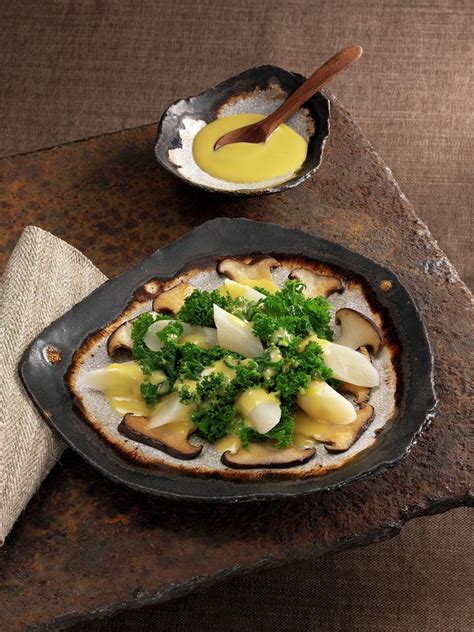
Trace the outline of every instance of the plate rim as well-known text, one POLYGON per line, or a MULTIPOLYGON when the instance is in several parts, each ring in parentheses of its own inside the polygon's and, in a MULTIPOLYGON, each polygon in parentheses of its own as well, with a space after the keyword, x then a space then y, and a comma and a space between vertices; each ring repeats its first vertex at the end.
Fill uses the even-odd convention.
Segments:
MULTIPOLYGON (((216 218, 199 226, 165 247, 156 251, 122 274, 107 281, 43 330, 25 350, 18 368, 23 385, 44 419, 81 457, 107 477, 134 490, 169 499, 198 502, 246 502, 284 498, 337 489, 357 480, 371 478, 404 459, 436 414, 437 402, 434 386, 434 362, 428 335, 419 310, 409 293, 393 272, 368 258, 338 244, 302 230, 241 218, 216 218), (373 285, 364 273, 372 271, 376 279, 391 280, 391 290, 385 294, 376 293, 378 300, 395 294, 398 302, 391 301, 403 312, 407 311, 412 317, 404 334, 418 333, 416 363, 424 367, 423 373, 417 373, 417 399, 411 402, 414 417, 399 446, 391 457, 374 458, 389 433, 382 432, 375 444, 340 468, 321 476, 298 479, 284 479, 256 482, 238 482, 214 478, 202 478, 183 473, 156 473, 151 469, 129 463, 101 438, 73 408, 73 399, 64 379, 71 363, 65 359, 57 365, 48 364, 42 353, 46 345, 57 346, 65 356, 71 357, 86 337, 118 316, 132 298, 137 289, 152 278, 170 279, 191 262, 207 256, 242 256, 252 254, 269 254, 277 252, 283 255, 302 255, 339 266, 362 275, 374 290, 373 285), (89 316, 88 308, 112 293, 116 294, 113 304, 107 304, 107 310, 99 310, 93 317, 83 318, 74 336, 74 344, 69 347, 62 342, 70 324, 77 325, 77 316, 89 316), (340 473, 367 459, 367 454, 373 457, 371 466, 342 478, 340 473), (238 252, 233 251, 241 238, 245 240, 246 247, 238 252), (223 251, 222 243, 229 243, 229 249, 223 251), (164 270, 157 273, 161 263, 164 270)), ((406 385, 414 387, 408 376, 406 385)))

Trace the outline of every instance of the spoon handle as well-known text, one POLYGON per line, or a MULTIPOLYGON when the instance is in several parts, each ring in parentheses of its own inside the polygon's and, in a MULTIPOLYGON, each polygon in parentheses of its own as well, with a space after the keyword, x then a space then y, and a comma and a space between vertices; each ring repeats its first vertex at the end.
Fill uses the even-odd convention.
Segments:
POLYGON ((349 65, 361 57, 363 50, 358 44, 344 48, 332 57, 321 66, 300 86, 288 97, 282 105, 264 120, 261 124, 267 136, 271 134, 274 130, 292 114, 296 111, 310 98, 338 74, 344 70, 349 65))

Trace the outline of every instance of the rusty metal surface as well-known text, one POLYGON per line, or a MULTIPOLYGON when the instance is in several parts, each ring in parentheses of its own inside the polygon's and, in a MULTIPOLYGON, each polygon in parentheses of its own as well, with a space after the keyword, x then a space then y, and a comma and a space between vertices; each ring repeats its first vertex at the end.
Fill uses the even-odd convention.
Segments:
POLYGON ((195 506, 147 498, 110 483, 68 451, 43 485, 0 552, 0 629, 12 631, 53 622, 57 625, 169 598, 232 573, 366 544, 394 535, 406 520, 473 502, 469 490, 472 476, 467 436, 473 413, 468 386, 472 314, 470 294, 352 120, 338 103, 333 101, 331 135, 320 170, 311 182, 290 191, 265 198, 231 199, 191 190, 157 167, 153 159, 154 125, 1 161, 1 178, 8 185, 1 201, 2 266, 24 226, 33 222, 77 246, 108 275, 118 274, 150 252, 214 216, 242 216, 301 228, 339 242, 395 270, 418 304, 426 321, 436 359, 436 386, 439 399, 439 413, 406 460, 376 478, 349 485, 342 490, 296 500, 235 507, 195 506))

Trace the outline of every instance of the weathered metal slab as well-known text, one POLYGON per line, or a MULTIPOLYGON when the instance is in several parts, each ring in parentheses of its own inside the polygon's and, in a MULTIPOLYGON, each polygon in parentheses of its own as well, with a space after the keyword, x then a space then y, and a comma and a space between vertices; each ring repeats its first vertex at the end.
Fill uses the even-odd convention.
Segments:
POLYGON ((391 268, 414 297, 425 319, 435 355, 439 413, 406 460, 374 479, 354 483, 341 490, 296 500, 247 506, 197 506, 147 498, 111 483, 68 452, 38 492, 0 554, 0 629, 12 631, 53 622, 57 625, 166 599, 232 573, 366 544, 394 535, 406 520, 473 502, 469 490, 472 478, 468 441, 473 406, 469 391, 472 309, 471 295, 359 130, 337 101, 332 102, 331 134, 321 167, 311 182, 284 193, 262 198, 232 199, 193 190, 158 168, 153 158, 154 125, 1 161, 1 179, 7 186, 0 202, 1 266, 6 260, 24 226, 35 223, 77 246, 108 275, 116 275, 159 247, 213 216, 243 217, 301 228, 338 242, 391 268))

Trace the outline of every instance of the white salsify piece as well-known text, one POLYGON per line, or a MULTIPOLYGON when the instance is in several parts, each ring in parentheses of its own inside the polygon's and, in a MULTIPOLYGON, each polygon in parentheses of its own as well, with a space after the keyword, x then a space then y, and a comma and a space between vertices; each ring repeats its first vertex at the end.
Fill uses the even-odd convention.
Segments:
POLYGON ((155 428, 174 422, 189 420, 194 407, 193 405, 185 405, 180 402, 179 394, 176 391, 162 398, 150 419, 149 429, 155 428))
MULTIPOLYGON (((178 342, 186 342, 185 337, 195 336, 196 337, 201 337, 206 342, 206 346, 210 348, 217 345, 217 332, 215 328, 199 326, 194 326, 187 323, 179 323, 182 325, 183 331, 182 335, 178 338, 178 342)), ((156 334, 161 331, 169 324, 175 321, 171 320, 159 320, 151 324, 146 333, 143 339, 146 346, 153 351, 158 351, 163 347, 163 343, 156 334)))
POLYGON ((316 342, 322 349, 324 362, 328 368, 332 369, 332 376, 334 378, 354 385, 372 388, 379 385, 379 377, 378 372, 368 359, 363 354, 348 347, 344 346, 321 339, 316 336, 310 336, 301 343, 300 349, 305 347, 310 342, 316 342))
POLYGON ((269 393, 261 388, 254 388, 246 391, 239 396, 238 401, 238 405, 244 416, 257 432, 264 434, 270 430, 278 424, 281 418, 281 410, 280 403, 277 397, 274 393, 269 393))
POLYGON ((144 344, 152 351, 159 351, 163 346, 163 342, 158 338, 157 333, 162 331, 166 326, 173 322, 173 320, 159 320, 152 323, 146 332, 143 339, 144 344))
POLYGON ((356 418, 356 412, 352 404, 328 384, 321 381, 312 381, 304 393, 297 400, 298 405, 311 417, 317 420, 323 421, 335 424, 347 424, 353 422, 356 418))
POLYGON ((254 409, 249 414, 249 419, 257 432, 264 434, 268 432, 278 424, 281 418, 281 409, 278 404, 270 403, 261 403, 256 405, 254 409))
POLYGON ((325 364, 332 370, 334 378, 359 386, 370 387, 376 387, 379 383, 379 376, 377 371, 368 359, 362 354, 348 347, 322 340, 317 340, 323 350, 323 356, 325 364))
POLYGON ((239 353, 244 356, 249 358, 253 358, 257 357, 263 353, 264 349, 262 344, 258 337, 253 333, 252 326, 250 322, 242 320, 226 311, 214 304, 214 319, 216 326, 219 345, 225 349, 239 353))

